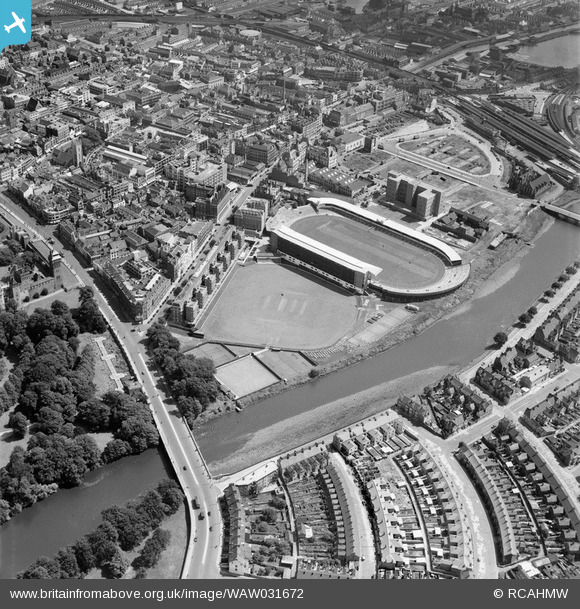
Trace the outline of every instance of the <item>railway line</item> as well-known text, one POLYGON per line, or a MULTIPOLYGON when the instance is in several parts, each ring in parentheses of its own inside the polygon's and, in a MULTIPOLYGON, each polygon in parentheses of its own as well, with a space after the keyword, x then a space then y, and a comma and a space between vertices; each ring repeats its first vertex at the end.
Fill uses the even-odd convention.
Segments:
POLYGON ((550 132, 512 110, 496 108, 488 104, 476 104, 463 97, 458 97, 457 102, 457 108, 460 113, 467 117, 500 131, 503 137, 511 143, 524 148, 544 161, 551 163, 550 170, 557 176, 567 181, 573 179, 580 168, 580 154, 575 150, 571 143, 558 134, 550 132), (559 162, 554 164, 554 158, 559 162))
POLYGON ((550 99, 546 109, 546 116, 550 125, 555 132, 560 134, 567 139, 574 145, 580 147, 580 138, 573 129, 569 121, 567 114, 567 107, 571 95, 578 92, 578 86, 571 86, 561 93, 550 99))
MULTIPOLYGON (((291 42, 303 47, 320 48, 330 52, 386 68, 390 76, 397 79, 412 79, 423 85, 435 88, 443 95, 453 100, 462 114, 499 130, 506 139, 526 149, 544 161, 550 163, 550 168, 561 180, 570 181, 580 169, 580 154, 575 148, 576 140, 571 138, 564 112, 559 106, 553 109, 549 106, 547 110, 548 119, 555 133, 546 130, 516 112, 506 108, 498 108, 489 104, 476 104, 462 96, 442 87, 432 79, 408 71, 390 64, 389 59, 375 58, 359 51, 339 49, 335 45, 313 40, 283 31, 269 25, 265 21, 237 19, 235 24, 249 28, 258 28, 266 35, 291 42)), ((223 23, 231 20, 231 16, 220 15, 208 17, 190 14, 182 15, 169 15, 133 16, 120 13, 94 16, 84 14, 43 16, 55 22, 63 22, 67 20, 96 18, 109 21, 140 21, 152 23, 178 23, 187 22, 207 25, 223 23)), ((472 43, 467 41, 458 44, 464 47, 472 43)))

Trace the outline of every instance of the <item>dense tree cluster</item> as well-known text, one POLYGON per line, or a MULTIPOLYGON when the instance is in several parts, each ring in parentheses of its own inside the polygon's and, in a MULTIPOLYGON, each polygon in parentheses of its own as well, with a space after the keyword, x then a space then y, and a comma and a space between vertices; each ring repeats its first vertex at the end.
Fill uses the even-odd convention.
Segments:
POLYGON ((147 333, 150 348, 156 363, 160 368, 183 416, 187 419, 190 424, 215 400, 218 394, 218 385, 214 377, 215 368, 213 361, 207 358, 198 358, 180 353, 180 343, 163 324, 157 323, 150 327, 147 333))
POLYGON ((80 328, 81 332, 98 333, 102 333, 106 331, 107 327, 106 321, 100 311, 97 303, 94 297, 94 293, 91 287, 86 286, 79 289, 79 294, 80 306, 74 312, 74 316, 80 328))
POLYGON ((139 569, 146 569, 156 566, 160 558, 163 551, 168 547, 171 537, 170 532, 163 529, 156 529, 151 536, 145 543, 140 554, 134 561, 134 566, 139 569))
MULTIPOLYGON (((31 433, 26 448, 16 446, 6 467, 0 469, 0 525, 12 516, 61 487, 71 487, 79 484, 86 473, 104 462, 109 462, 129 454, 136 454, 158 443, 158 434, 147 404, 123 393, 109 392, 98 400, 94 383, 95 353, 92 344, 80 350, 79 328, 69 307, 60 301, 54 301, 49 309, 36 309, 30 316, 11 308, 0 314, 0 355, 9 350, 18 362, 0 390, 0 413, 15 406, 8 423, 20 439, 31 433), (115 437, 102 454, 87 431, 111 431, 115 437)), ((96 316, 78 315, 79 322, 84 331, 95 331, 101 327, 96 316)), ((81 307, 88 311, 94 302, 92 289, 84 287, 81 291, 81 307)))
POLYGON ((175 513, 184 500, 183 494, 177 483, 171 480, 162 480, 155 490, 151 490, 135 501, 128 502, 125 506, 113 506, 102 511, 103 522, 96 530, 86 535, 75 543, 60 549, 54 557, 41 557, 26 569, 18 574, 18 579, 83 579, 92 568, 100 568, 107 578, 120 578, 125 574, 129 566, 129 561, 122 550, 132 550, 152 533, 145 543, 134 565, 143 574, 145 570, 157 564, 162 552, 169 544, 170 536, 168 532, 158 528, 165 518, 175 513))
POLYGON ((7 466, 0 469, 0 496, 2 500, 0 511, 0 524, 6 522, 11 516, 56 491, 58 487, 72 487, 81 483, 84 476, 88 471, 97 467, 100 461, 100 452, 94 439, 85 435, 72 438, 59 434, 47 435, 41 432, 31 436, 26 450, 20 446, 14 447, 7 466))
POLYGON ((67 305, 59 301, 56 301, 52 304, 50 309, 43 309, 37 308, 28 319, 26 331, 30 339, 35 345, 44 338, 53 336, 61 339, 66 340, 79 334, 79 328, 74 319, 67 305))
POLYGON ((8 424, 13 430, 13 432, 17 438, 21 439, 25 437, 28 429, 29 421, 23 414, 19 412, 15 412, 10 415, 9 419, 8 424))
POLYGON ((129 502, 125 507, 114 506, 103 511, 102 515, 104 520, 112 525, 117 532, 119 546, 124 550, 132 550, 144 540, 152 529, 157 528, 166 515, 164 503, 158 491, 150 491, 138 502, 129 502))
POLYGON ((28 271, 33 269, 37 263, 36 256, 32 251, 23 249, 22 245, 16 240, 12 239, 8 239, 5 246, 0 249, 0 266, 9 266, 13 264, 25 271, 28 271))
POLYGON ((14 253, 7 247, 2 247, 0 250, 0 266, 2 267, 11 265, 14 261, 15 257, 14 253))
POLYGON ((146 403, 140 402, 134 397, 111 390, 99 399, 93 398, 79 404, 79 421, 92 431, 112 431, 115 437, 104 449, 103 458, 104 462, 111 462, 130 454, 137 454, 158 444, 159 438, 151 413, 146 403))

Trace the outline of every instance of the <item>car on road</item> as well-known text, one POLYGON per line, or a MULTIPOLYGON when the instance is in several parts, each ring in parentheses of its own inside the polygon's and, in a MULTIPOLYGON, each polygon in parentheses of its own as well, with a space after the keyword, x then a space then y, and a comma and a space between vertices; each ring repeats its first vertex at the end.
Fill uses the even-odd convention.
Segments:
POLYGON ((192 499, 192 507, 195 509, 199 509, 200 506, 199 503, 197 495, 196 497, 192 499))
POLYGON ((200 512, 198 516, 199 521, 200 520, 204 520, 205 518, 205 514, 204 516, 203 512, 200 512))

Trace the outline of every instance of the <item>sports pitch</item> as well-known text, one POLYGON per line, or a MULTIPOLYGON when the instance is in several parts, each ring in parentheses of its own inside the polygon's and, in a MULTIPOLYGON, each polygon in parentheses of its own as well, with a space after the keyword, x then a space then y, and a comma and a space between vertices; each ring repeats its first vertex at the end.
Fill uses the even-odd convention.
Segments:
POLYGON ((313 349, 331 346, 344 336, 357 318, 356 298, 345 291, 315 276, 289 266, 274 264, 256 264, 237 268, 211 308, 201 327, 207 339, 213 340, 298 349, 313 349))
POLYGON ((443 277, 445 270, 443 262, 433 254, 395 236, 342 216, 330 214, 320 214, 299 219, 290 225, 293 230, 362 261, 378 266, 383 269, 377 278, 388 285, 399 288, 419 288, 429 286, 443 277))
POLYGON ((231 391, 236 398, 243 397, 273 384, 279 381, 278 377, 271 372, 256 359, 253 356, 249 355, 237 360, 226 364, 217 368, 215 376, 219 383, 231 391))

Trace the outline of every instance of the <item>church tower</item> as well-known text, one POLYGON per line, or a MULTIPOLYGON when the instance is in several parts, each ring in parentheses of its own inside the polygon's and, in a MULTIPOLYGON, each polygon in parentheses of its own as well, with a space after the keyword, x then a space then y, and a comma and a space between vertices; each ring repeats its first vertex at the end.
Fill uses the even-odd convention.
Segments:
POLYGON ((61 288, 63 284, 62 273, 62 257, 56 250, 52 250, 50 260, 52 273, 54 278, 54 290, 57 290, 61 288))

